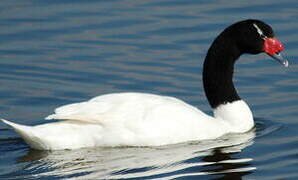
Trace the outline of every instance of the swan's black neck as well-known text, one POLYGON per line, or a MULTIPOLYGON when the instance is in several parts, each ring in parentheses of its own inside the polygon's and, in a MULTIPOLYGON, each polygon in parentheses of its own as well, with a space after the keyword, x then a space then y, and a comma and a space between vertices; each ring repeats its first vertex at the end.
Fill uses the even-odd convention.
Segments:
POLYGON ((233 37, 233 35, 228 29, 219 35, 214 41, 208 51, 207 55, 205 59, 203 70, 203 81, 205 93, 210 104, 212 108, 215 108, 222 104, 224 104, 238 100, 241 100, 235 88, 232 80, 233 78, 234 63, 239 57, 242 53, 233 37))

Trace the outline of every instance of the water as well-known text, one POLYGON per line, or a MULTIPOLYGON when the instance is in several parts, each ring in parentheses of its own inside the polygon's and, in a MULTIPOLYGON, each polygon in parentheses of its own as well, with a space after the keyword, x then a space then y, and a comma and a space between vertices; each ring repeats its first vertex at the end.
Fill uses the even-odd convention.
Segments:
POLYGON ((1 0, 0 5, 0 107, 1 117, 23 124, 33 125, 45 123, 44 117, 52 113, 55 107, 65 104, 82 101, 101 94, 113 92, 138 91, 173 96, 182 99, 208 113, 211 112, 203 92, 201 76, 203 59, 210 44, 216 35, 224 28, 232 23, 243 19, 252 18, 262 19, 273 26, 279 39, 284 43, 290 64, 289 68, 282 67, 265 55, 252 56, 244 55, 237 64, 235 82, 240 95, 250 104, 255 116, 256 128, 249 133, 229 135, 213 141, 191 142, 168 146, 147 148, 94 148, 69 151, 33 151, 8 127, 0 123, 0 179, 46 179, 59 178, 82 179, 157 179, 298 179, 298 171, 298 83, 297 78, 298 12, 298 2, 293 0, 275 1, 204 1, 190 0, 180 1, 176 0, 166 1, 159 0, 143 1, 124 0, 96 1, 45 0, 41 1, 1 0))

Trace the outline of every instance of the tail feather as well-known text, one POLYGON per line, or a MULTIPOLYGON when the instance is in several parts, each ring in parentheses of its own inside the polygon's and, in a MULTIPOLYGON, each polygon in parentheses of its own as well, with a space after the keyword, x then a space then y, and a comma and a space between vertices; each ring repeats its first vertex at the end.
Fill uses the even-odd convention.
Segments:
POLYGON ((2 122, 8 125, 14 129, 24 140, 29 146, 35 149, 43 149, 43 144, 38 143, 38 136, 37 138, 34 134, 33 127, 17 124, 4 119, 1 119, 2 122))
POLYGON ((17 130, 24 128, 27 128, 27 126, 17 124, 4 119, 1 119, 2 122, 8 125, 14 129, 17 130))

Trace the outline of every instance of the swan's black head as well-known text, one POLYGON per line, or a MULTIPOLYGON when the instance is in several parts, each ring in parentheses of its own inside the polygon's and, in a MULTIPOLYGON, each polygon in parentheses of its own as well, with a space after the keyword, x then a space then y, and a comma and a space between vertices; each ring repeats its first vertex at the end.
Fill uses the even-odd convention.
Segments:
POLYGON ((277 40, 271 27, 260 20, 248 19, 250 20, 241 21, 234 24, 225 29, 214 41, 210 47, 204 62, 203 75, 203 80, 205 92, 208 100, 212 108, 215 108, 222 104, 235 101, 240 100, 232 81, 234 66, 235 61, 243 54, 246 53, 253 54, 266 53, 270 56, 278 61, 285 66, 288 66, 288 62, 279 54, 284 48, 281 42, 277 40))
POLYGON ((274 37, 274 33, 271 27, 261 21, 257 20, 246 20, 234 24, 230 26, 227 30, 228 31, 230 36, 236 41, 238 48, 244 53, 257 54, 263 52, 264 48, 263 49, 264 43, 264 38, 266 37, 270 38, 274 37))
POLYGON ((270 56, 277 60, 284 65, 288 67, 288 63, 280 54, 280 52, 283 51, 284 47, 281 42, 276 39, 273 29, 267 24, 259 20, 249 19, 250 20, 241 21, 234 24, 229 27, 225 30, 229 36, 231 36, 235 41, 241 53, 257 54, 265 52, 270 56))

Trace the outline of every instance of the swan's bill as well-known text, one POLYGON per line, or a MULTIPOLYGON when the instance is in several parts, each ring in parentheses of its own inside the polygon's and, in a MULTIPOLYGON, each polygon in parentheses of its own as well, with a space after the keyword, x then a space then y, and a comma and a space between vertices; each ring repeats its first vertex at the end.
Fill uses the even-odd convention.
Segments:
POLYGON ((282 53, 277 53, 272 55, 268 54, 268 55, 272 57, 272 58, 276 60, 281 64, 286 67, 290 66, 289 65, 288 61, 280 54, 282 53))

